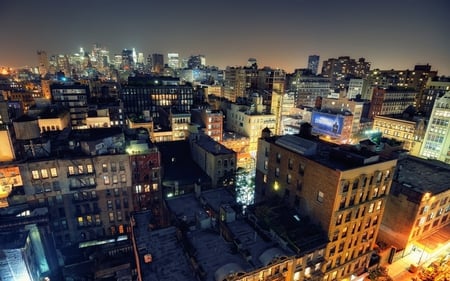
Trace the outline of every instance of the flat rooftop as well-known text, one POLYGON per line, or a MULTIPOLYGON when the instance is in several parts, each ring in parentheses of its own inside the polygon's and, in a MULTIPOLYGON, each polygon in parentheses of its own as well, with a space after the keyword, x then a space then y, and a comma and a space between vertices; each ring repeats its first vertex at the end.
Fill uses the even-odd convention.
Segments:
POLYGON ((423 159, 412 156, 407 156, 407 157, 399 161, 397 165, 398 166, 397 171, 398 178, 394 177, 395 181, 404 186, 421 193, 430 192, 433 194, 437 194, 446 191, 450 189, 450 165, 438 161, 423 159))
MULTIPOLYGON (((263 261, 268 260, 260 257, 270 249, 277 248, 277 243, 264 236, 261 236, 259 232, 251 226, 247 220, 232 210, 231 205, 234 200, 232 196, 222 189, 216 189, 205 192, 197 199, 194 194, 189 194, 173 198, 167 200, 167 204, 169 208, 175 215, 179 219, 187 223, 187 227, 186 237, 189 242, 191 250, 199 267, 205 275, 203 280, 215 281, 218 274, 223 277, 222 273, 232 270, 235 272, 250 272, 266 265, 263 261), (224 207, 231 213, 236 216, 234 220, 224 223, 226 230, 219 227, 219 222, 210 217, 203 207, 207 205, 214 209, 224 207)), ((275 252, 287 256, 292 256, 295 252, 279 249, 275 252)))
POLYGON ((387 159, 372 151, 365 147, 347 146, 330 143, 317 139, 308 139, 295 135, 285 135, 281 136, 276 136, 265 138, 265 140, 269 142, 294 152, 305 157, 332 169, 345 171, 369 165, 388 161, 393 159, 387 159))
POLYGON ((176 236, 177 231, 175 227, 170 227, 162 229, 150 231, 149 224, 151 217, 151 212, 144 212, 140 213, 136 213, 134 217, 136 225, 134 229, 134 234, 138 250, 143 281, 192 281, 197 280, 194 276, 188 261, 181 245, 176 236), (144 260, 144 256, 148 254, 151 255, 151 262, 147 263, 144 260))

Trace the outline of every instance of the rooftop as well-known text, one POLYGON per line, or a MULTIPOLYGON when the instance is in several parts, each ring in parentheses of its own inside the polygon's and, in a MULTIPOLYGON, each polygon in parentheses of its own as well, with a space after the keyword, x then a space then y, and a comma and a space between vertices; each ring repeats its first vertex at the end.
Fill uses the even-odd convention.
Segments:
MULTIPOLYGON (((170 199, 166 203, 177 218, 186 224, 186 241, 188 252, 194 258, 204 275, 204 280, 223 280, 230 271, 237 273, 249 272, 267 265, 263 263, 266 259, 260 257, 270 249, 277 248, 277 244, 266 236, 261 236, 259 232, 250 225, 248 221, 241 216, 233 209, 234 199, 226 189, 216 189, 203 192, 198 200, 193 193, 170 199), (222 222, 218 222, 215 216, 210 211, 206 212, 207 206, 219 213, 222 222)), ((277 253, 286 256, 294 255, 294 252, 278 249, 277 253)), ((276 256, 272 254, 270 261, 276 256)))
POLYGON ((201 147, 205 150, 212 154, 217 155, 223 155, 232 154, 236 153, 234 151, 215 141, 215 140, 208 136, 204 135, 199 135, 195 142, 201 147))
POLYGON ((423 159, 412 156, 408 156, 398 162, 397 174, 394 178, 395 181, 412 190, 422 193, 430 192, 433 194, 437 194, 446 191, 450 189, 450 166, 444 163, 438 161, 423 159))
POLYGON ((343 171, 353 169, 372 164, 383 162, 391 159, 382 158, 376 153, 363 146, 341 146, 323 141, 319 139, 309 139, 303 138, 298 135, 285 135, 281 136, 275 136, 267 138, 265 140, 303 156, 330 168, 343 171))
POLYGON ((180 243, 177 238, 177 231, 175 227, 170 227, 151 231, 148 226, 151 216, 150 212, 135 213, 134 219, 136 224, 134 228, 134 234, 138 251, 143 281, 183 281, 196 280, 193 275, 188 261, 186 258, 180 243), (145 262, 146 257, 148 262, 145 262))

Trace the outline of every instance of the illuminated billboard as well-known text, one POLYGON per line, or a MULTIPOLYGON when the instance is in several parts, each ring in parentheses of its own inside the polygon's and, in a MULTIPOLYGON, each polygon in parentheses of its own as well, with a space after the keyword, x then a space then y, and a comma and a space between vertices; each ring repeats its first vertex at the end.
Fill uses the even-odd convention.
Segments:
POLYGON ((323 134, 328 135, 334 137, 338 137, 341 135, 344 124, 344 116, 340 115, 336 115, 328 113, 313 111, 311 120, 312 130, 315 133, 323 134))

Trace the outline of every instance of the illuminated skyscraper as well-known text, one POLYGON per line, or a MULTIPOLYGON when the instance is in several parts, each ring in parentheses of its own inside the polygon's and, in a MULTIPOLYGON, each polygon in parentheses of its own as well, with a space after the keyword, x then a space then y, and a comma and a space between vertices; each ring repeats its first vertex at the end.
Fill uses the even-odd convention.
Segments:
POLYGON ((312 74, 316 75, 318 71, 319 61, 320 57, 317 55, 310 55, 308 58, 308 69, 311 70, 312 74))
POLYGON ((179 54, 177 53, 168 53, 168 66, 173 69, 178 69, 180 66, 179 58, 179 54))
POLYGON ((154 53, 153 55, 152 53, 152 72, 156 73, 160 73, 163 71, 164 65, 164 56, 161 54, 154 53))
POLYGON ((46 51, 40 50, 37 51, 37 52, 39 64, 38 66, 40 75, 43 76, 47 73, 49 72, 49 60, 46 51))

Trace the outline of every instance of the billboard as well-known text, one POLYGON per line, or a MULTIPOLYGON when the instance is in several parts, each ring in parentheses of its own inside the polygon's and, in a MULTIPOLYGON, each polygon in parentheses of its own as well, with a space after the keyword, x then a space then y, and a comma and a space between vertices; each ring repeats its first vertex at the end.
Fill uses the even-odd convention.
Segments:
POLYGON ((334 137, 338 137, 341 135, 344 124, 344 116, 321 112, 313 111, 311 119, 312 131, 316 133, 328 135, 334 137))

